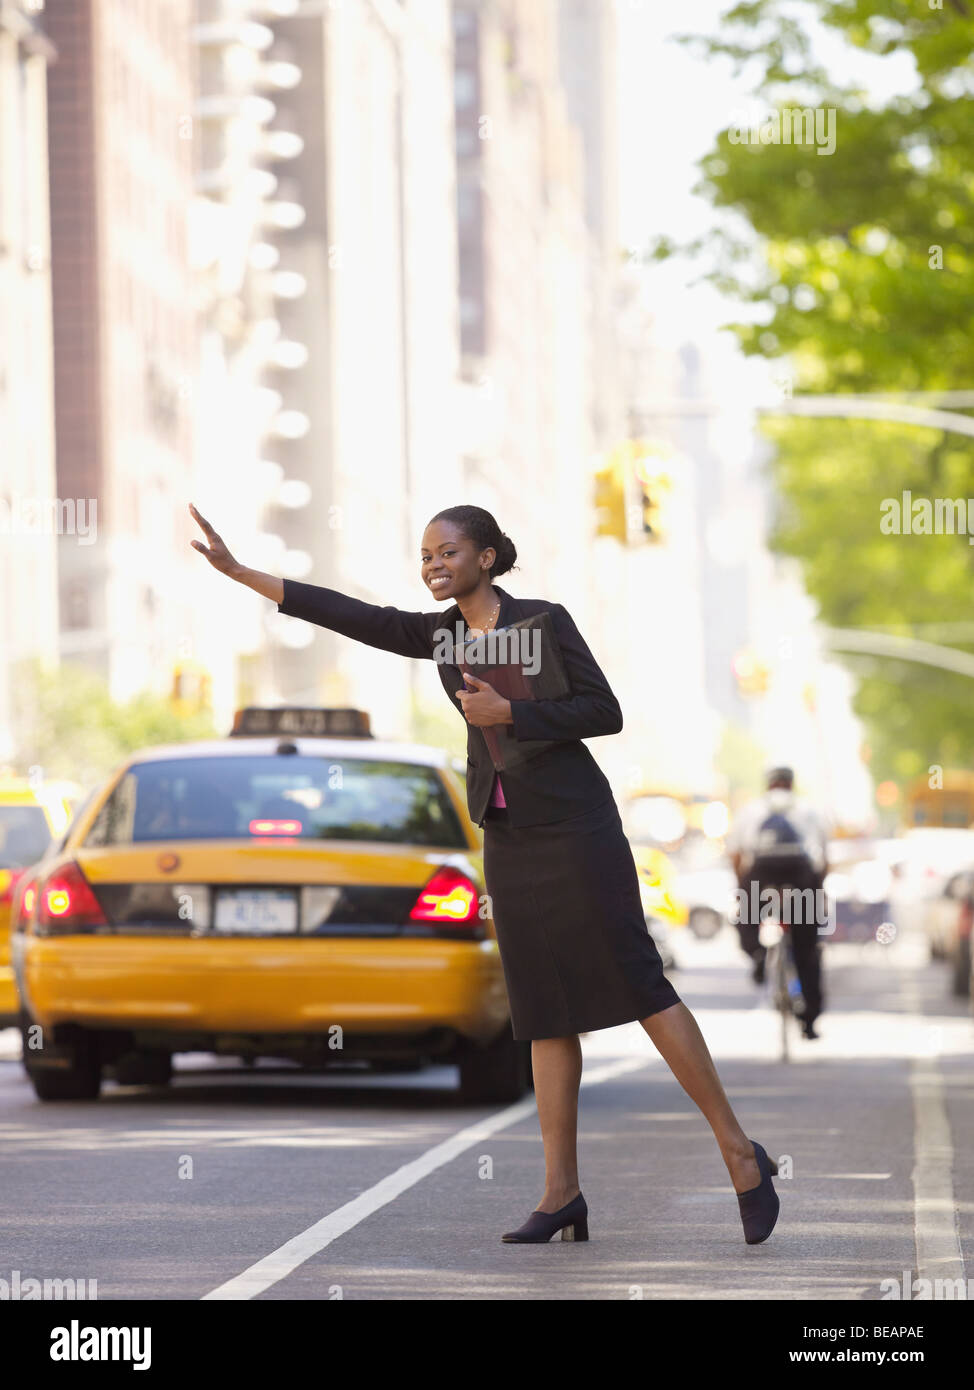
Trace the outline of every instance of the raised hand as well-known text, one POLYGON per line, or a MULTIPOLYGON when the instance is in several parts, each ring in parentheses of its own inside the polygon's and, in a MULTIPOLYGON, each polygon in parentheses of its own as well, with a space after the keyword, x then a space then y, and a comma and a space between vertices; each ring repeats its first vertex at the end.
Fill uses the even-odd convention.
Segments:
POLYGON ((210 564, 219 572, 230 575, 240 567, 221 538, 210 524, 190 502, 189 510, 205 534, 209 543, 209 547, 195 539, 191 541, 191 545, 207 558, 210 564))

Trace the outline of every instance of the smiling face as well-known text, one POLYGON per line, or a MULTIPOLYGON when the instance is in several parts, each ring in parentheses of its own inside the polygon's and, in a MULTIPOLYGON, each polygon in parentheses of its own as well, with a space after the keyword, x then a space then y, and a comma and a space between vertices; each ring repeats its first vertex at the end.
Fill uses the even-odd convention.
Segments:
POLYGON ((446 521, 431 522, 424 533, 421 548, 421 569, 423 580, 436 598, 457 600, 471 593, 477 588, 495 560, 496 552, 491 548, 482 550, 454 523, 446 521))

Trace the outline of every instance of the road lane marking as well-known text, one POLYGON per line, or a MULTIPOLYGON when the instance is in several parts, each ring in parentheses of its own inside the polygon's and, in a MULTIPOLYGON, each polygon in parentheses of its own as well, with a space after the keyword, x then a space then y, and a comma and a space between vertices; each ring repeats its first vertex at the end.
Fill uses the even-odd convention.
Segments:
POLYGON ((827 1173, 815 1174, 818 1178, 834 1180, 878 1181, 883 1180, 889 1180, 892 1176, 892 1172, 878 1173, 843 1173, 827 1173))
POLYGON ((914 1226, 917 1278, 927 1280, 965 1280, 965 1268, 957 1221, 957 1208, 952 1180, 953 1150, 951 1130, 945 1102, 943 1075, 939 1065, 940 1029, 924 1018, 919 992, 913 979, 904 977, 900 985, 917 1029, 917 1042, 924 1036, 927 1046, 911 1059, 909 1076, 914 1118, 914 1167, 912 1173, 914 1192, 914 1226))
POLYGON ((913 1059, 910 1075, 915 1121, 915 1166, 913 1171, 917 1273, 919 1279, 965 1279, 965 1268, 957 1224, 957 1211, 952 1181, 953 1149, 942 1074, 935 1059, 913 1059))
MULTIPOLYGON (((535 1097, 530 1096, 458 1132, 398 1169, 234 1277, 202 1296, 202 1300, 247 1300, 255 1297, 291 1273, 302 1264, 426 1177, 484 1139, 536 1113, 535 1097)), ((581 1085, 592 1086, 646 1066, 654 1060, 651 1054, 640 1058, 625 1058, 583 1071, 581 1085)))

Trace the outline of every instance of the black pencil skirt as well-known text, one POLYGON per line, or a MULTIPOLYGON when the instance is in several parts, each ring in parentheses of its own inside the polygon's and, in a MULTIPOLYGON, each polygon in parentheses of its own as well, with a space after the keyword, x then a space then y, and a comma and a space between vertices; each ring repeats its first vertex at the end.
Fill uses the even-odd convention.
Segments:
POLYGON ((680 1002, 679 996, 665 976, 659 951, 646 926, 636 868, 614 799, 595 808, 557 823, 514 828, 502 808, 490 808, 484 823, 484 871, 509 998, 515 1040, 540 1039, 600 1030, 647 1017, 680 1002))

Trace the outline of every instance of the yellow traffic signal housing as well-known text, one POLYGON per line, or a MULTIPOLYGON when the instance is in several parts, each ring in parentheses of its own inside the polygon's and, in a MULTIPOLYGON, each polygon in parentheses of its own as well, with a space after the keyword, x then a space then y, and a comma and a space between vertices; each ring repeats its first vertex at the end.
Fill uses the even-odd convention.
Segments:
POLYGON ((738 652, 733 661, 733 668, 739 691, 743 696, 764 695, 769 688, 771 672, 769 666, 759 658, 753 650, 747 649, 738 652))
POLYGON ((660 456, 660 447, 646 441, 632 441, 632 468, 638 491, 640 510, 640 528, 645 538, 654 543, 662 543, 668 539, 670 524, 670 504, 673 488, 673 475, 660 456))
POLYGON ((638 480, 640 499, 641 525, 643 534, 652 542, 664 542, 668 537, 668 522, 667 505, 670 480, 661 475, 652 481, 638 480))
POLYGON ((623 543, 627 541, 626 495, 625 472, 618 451, 614 451, 607 465, 595 474, 594 498, 596 511, 596 535, 610 535, 623 543))
POLYGON ((174 664, 170 701, 177 713, 181 715, 200 713, 211 708, 212 700, 212 680, 209 671, 199 663, 188 659, 174 664))
POLYGON ((613 536, 624 543, 641 536, 654 544, 667 541, 670 529, 671 500, 674 484, 671 447, 651 440, 624 439, 610 451, 605 466, 595 474, 596 534, 613 536))

